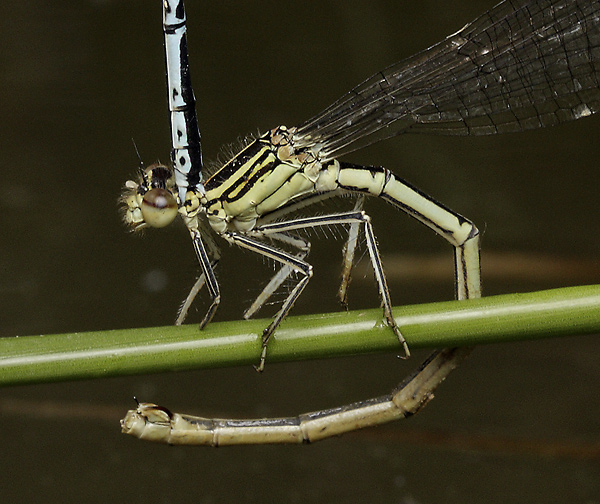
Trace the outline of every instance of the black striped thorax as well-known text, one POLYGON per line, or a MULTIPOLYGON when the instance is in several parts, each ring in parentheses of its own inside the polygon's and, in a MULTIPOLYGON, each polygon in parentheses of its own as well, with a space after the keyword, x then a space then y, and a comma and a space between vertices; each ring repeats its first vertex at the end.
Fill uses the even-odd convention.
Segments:
POLYGON ((221 233, 229 230, 248 231, 252 229, 259 217, 282 206, 291 200, 312 191, 320 169, 320 165, 314 156, 305 152, 294 152, 293 146, 290 140, 292 132, 282 125, 262 135, 244 148, 205 182, 206 193, 203 205, 211 225, 216 232, 221 233))

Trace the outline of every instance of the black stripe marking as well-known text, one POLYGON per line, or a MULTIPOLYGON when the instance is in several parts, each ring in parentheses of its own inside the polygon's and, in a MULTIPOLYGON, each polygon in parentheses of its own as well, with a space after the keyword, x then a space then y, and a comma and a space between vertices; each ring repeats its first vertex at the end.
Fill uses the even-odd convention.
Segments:
POLYGON ((185 19, 185 12, 184 1, 180 0, 177 5, 175 12, 176 17, 179 19, 185 19))
POLYGON ((186 26, 186 22, 184 20, 183 22, 174 24, 164 24, 163 26, 163 30, 165 34, 171 35, 173 34, 179 29, 186 26))
MULTIPOLYGON (((271 152, 267 152, 262 156, 256 162, 249 166, 240 179, 233 185, 228 190, 224 191, 220 199, 229 202, 234 202, 244 197, 254 186, 261 177, 265 174, 273 171, 281 163, 277 161, 272 161, 263 165, 264 158, 269 156, 271 152), (254 168, 258 165, 263 167, 254 172, 254 168), (236 192, 236 196, 230 196, 232 192, 236 192), (240 185, 242 186, 240 190, 240 185)), ((272 193, 280 189, 280 186, 273 189, 272 193)))
MULTIPOLYGON (((207 191, 218 187, 237 173, 251 158, 255 157, 257 153, 261 151, 264 147, 258 140, 254 140, 208 179, 205 185, 207 191)), ((267 150, 264 152, 268 153, 271 151, 267 150)))

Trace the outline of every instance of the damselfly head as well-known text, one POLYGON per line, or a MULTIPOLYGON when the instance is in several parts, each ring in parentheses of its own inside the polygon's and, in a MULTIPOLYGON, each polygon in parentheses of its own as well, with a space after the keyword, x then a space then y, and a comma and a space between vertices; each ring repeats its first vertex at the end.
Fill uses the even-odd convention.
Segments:
POLYGON ((121 198, 124 209, 124 221, 135 231, 148 227, 160 228, 168 225, 174 220, 178 212, 178 201, 177 192, 172 172, 168 167, 158 164, 153 164, 146 168, 140 165, 139 177, 138 181, 128 180, 125 185, 125 191, 121 198))

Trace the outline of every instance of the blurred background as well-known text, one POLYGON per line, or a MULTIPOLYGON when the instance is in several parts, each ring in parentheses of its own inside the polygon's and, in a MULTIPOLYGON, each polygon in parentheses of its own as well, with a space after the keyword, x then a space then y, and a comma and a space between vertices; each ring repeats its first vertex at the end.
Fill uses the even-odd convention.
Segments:
MULTIPOLYGON (((118 420, 133 406, 132 395, 187 413, 230 417, 286 416, 388 393, 427 353, 418 352, 409 362, 400 362, 394 354, 286 364, 271 364, 261 377, 250 367, 9 388, 0 390, 0 482, 6 502, 105 502, 149 498, 154 502, 351 502, 448 503, 459 502, 600 503, 599 341, 597 336, 482 347, 438 390, 438 397, 420 414, 409 420, 304 447, 178 448, 146 444, 120 434, 118 420)), ((199 268, 183 224, 134 236, 122 225, 117 203, 124 181, 135 174, 137 163, 132 137, 146 163, 168 160, 170 139, 165 93, 160 1, 92 0, 53 2, 25 0, 4 5, 0 17, 0 234, 0 336, 7 337, 131 327, 170 325, 199 268)), ((307 2, 201 2, 187 1, 190 59, 206 159, 216 159, 222 146, 283 123, 291 127, 307 119, 373 73, 446 37, 492 6, 495 0, 366 0, 307 2)), ((481 228, 484 292, 488 295, 600 282, 600 222, 598 152, 599 116, 551 129, 487 138, 459 138, 407 135, 378 144, 346 157, 352 162, 385 166, 473 221, 481 228)), ((451 299, 453 295, 451 249, 442 239, 380 201, 367 201, 382 251, 395 305, 451 299)), ((268 279, 272 269, 252 254, 225 247, 218 273, 224 296, 216 320, 236 320, 268 279)), ((339 310, 335 295, 338 286, 342 241, 315 237, 310 255, 316 275, 293 311, 297 314, 339 310)), ((378 307, 377 288, 364 259, 350 288, 350 308, 378 307)), ((188 321, 199 322, 205 308, 205 295, 188 321)))

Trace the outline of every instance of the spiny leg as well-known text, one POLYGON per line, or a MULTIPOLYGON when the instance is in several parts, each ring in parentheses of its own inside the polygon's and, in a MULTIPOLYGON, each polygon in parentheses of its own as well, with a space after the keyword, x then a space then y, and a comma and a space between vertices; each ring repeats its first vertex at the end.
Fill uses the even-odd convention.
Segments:
POLYGON ((256 236, 268 235, 272 233, 286 232, 311 227, 349 224, 364 225, 367 245, 381 296, 384 315, 388 324, 393 330, 403 347, 406 357, 411 356, 408 346, 394 319, 388 287, 370 218, 364 211, 350 212, 321 216, 303 218, 263 225, 250 232, 256 236))
MULTIPOLYGON (((277 290, 284 281, 291 275, 294 270, 290 265, 284 264, 275 274, 257 297, 252 304, 244 313, 244 318, 249 319, 259 310, 277 290)), ((278 240, 300 250, 294 255, 301 260, 305 259, 310 251, 311 244, 306 240, 283 233, 271 234, 270 238, 278 240)))
MULTIPOLYGON (((347 309, 348 305, 348 289, 351 277, 351 274, 354 262, 354 258, 358 242, 359 228, 360 223, 356 222, 350 224, 350 226, 347 240, 343 250, 343 266, 340 286, 338 292, 338 297, 343 307, 347 309)), ((361 194, 357 199, 353 211, 358 212, 363 211, 364 195, 361 194)))
POLYGON ((259 363, 255 368, 258 372, 264 371, 268 341, 281 322, 287 315, 312 276, 312 266, 306 262, 291 254, 275 247, 261 242, 242 234, 228 232, 222 236, 232 243, 277 261, 303 274, 303 276, 290 293, 271 323, 263 332, 262 337, 262 348, 259 363))
MULTIPOLYGON (((190 291, 178 310, 175 325, 179 326, 182 325, 185 320, 186 319, 192 304, 198 294, 204 285, 206 281, 205 273, 201 272, 197 278, 195 282, 190 291)), ((213 271, 218 264, 218 260, 214 260, 210 264, 213 271)))
MULTIPOLYGON (((197 295, 204 285, 206 281, 206 277, 204 271, 204 267, 195 282, 186 298, 181 305, 178 311, 175 325, 182 325, 187 317, 190 308, 197 295)), ((221 252, 209 231, 204 229, 206 232, 202 234, 202 241, 206 248, 208 255, 211 259, 210 266, 212 271, 216 268, 221 256, 221 252)), ((194 240, 194 235, 191 231, 192 240, 194 240)))
MULTIPOLYGON (((291 214, 309 206, 334 198, 350 194, 341 188, 331 190, 305 195, 265 215, 261 216, 257 224, 257 227, 287 218, 291 214)), ((343 268, 341 276, 342 278, 338 294, 341 304, 347 308, 347 291, 353 266, 354 257, 356 250, 360 223, 350 224, 349 235, 344 248, 343 255, 343 268)), ((357 199, 354 209, 357 212, 363 209, 364 195, 360 194, 357 199)), ((306 243, 310 246, 310 242, 306 243)))
MULTIPOLYGON (((190 230, 195 251, 203 272, 211 300, 211 304, 208 310, 200 324, 200 329, 204 328, 212 319, 220 303, 220 289, 214 273, 213 268, 201 235, 200 231, 196 229, 197 230, 190 230)), ((193 290, 190 294, 192 295, 193 290)))

